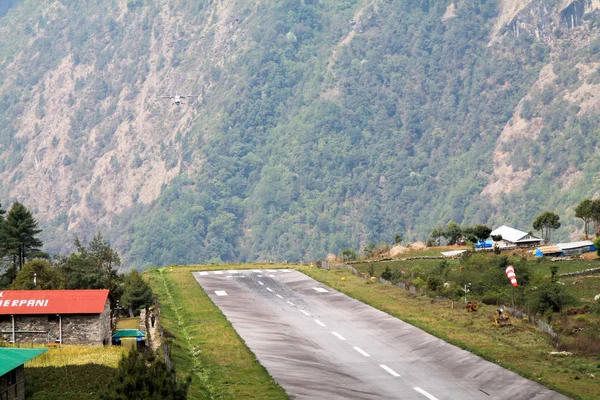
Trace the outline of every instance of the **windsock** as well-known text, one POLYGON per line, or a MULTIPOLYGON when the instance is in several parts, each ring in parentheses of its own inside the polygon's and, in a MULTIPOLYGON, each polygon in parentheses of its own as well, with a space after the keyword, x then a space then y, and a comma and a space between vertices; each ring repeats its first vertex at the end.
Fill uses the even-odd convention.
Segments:
POLYGON ((505 272, 508 278, 510 279, 511 283, 515 288, 519 286, 518 285, 516 277, 514 270, 514 266, 510 265, 506 268, 505 272))

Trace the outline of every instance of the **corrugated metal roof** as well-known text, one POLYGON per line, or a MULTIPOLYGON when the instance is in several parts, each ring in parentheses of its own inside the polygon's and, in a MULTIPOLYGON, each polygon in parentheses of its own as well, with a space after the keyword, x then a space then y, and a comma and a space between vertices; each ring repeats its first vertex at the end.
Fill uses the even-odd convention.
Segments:
POLYGON ((4 290, 0 291, 0 315, 46 314, 99 314, 103 312, 109 293, 108 289, 100 290, 4 290))
POLYGON ((467 251, 468 250, 452 250, 454 251, 441 252, 442 255, 447 257, 451 257, 459 255, 467 251))
POLYGON ((111 336, 114 338, 135 337, 145 337, 146 333, 140 330, 134 329, 120 329, 122 330, 118 330, 111 336))
POLYGON ((563 250, 580 248, 583 247, 588 247, 593 245, 592 241, 587 240, 586 241, 582 241, 566 243, 558 243, 556 246, 563 250))
POLYGON ((0 376, 5 374, 32 359, 47 351, 47 349, 43 348, 28 349, 16 348, 0 348, 0 376))
POLYGON ((537 248, 542 254, 548 254, 561 253, 562 251, 561 249, 556 246, 552 245, 548 246, 544 246, 537 248))
POLYGON ((521 242, 538 241, 542 239, 537 238, 532 235, 528 240, 524 238, 530 234, 504 225, 496 229, 491 232, 490 236, 501 235, 503 240, 515 243, 521 242))

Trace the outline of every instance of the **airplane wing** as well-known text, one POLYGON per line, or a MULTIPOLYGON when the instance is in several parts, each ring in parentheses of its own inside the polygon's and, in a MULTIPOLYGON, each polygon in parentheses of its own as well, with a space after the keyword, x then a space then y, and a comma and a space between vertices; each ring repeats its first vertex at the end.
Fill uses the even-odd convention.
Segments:
POLYGON ((162 98, 166 98, 170 99, 174 97, 172 96, 159 96, 162 98))

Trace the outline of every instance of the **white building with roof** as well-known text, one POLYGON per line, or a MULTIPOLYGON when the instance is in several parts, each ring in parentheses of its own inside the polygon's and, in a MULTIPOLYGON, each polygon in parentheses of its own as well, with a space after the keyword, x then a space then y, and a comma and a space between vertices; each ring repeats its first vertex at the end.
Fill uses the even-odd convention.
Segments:
POLYGON ((571 255, 575 255, 596 251, 594 244, 588 240, 583 241, 574 242, 566 243, 558 243, 556 246, 562 250, 563 254, 567 256, 571 255))
POLYGON ((504 225, 492 231, 490 235, 495 236, 499 235, 502 236, 502 240, 493 243, 501 248, 506 247, 526 247, 539 246, 543 241, 543 239, 534 236, 528 233, 504 225))

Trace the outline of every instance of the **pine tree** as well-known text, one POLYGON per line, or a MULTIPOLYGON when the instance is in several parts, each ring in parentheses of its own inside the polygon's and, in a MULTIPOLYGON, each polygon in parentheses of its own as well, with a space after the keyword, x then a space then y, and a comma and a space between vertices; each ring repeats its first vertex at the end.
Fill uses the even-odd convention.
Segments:
POLYGON ((103 237, 101 233, 97 233, 92 240, 88 247, 89 247, 87 253, 96 264, 99 269, 103 271, 106 275, 109 289, 114 290, 114 285, 117 275, 116 269, 121 266, 121 261, 118 252, 112 249, 105 239, 103 237))
POLYGON ((99 397, 103 400, 121 400, 134 399, 157 400, 185 400, 187 397, 187 391, 191 380, 189 377, 182 382, 177 382, 174 370, 170 369, 163 361, 146 356, 134 350, 127 356, 122 356, 116 376, 111 382, 107 390, 99 397))
POLYGON ((141 309, 151 305, 153 296, 151 288, 148 285, 142 278, 140 274, 135 269, 126 276, 124 283, 124 292, 121 298, 122 305, 128 309, 131 317, 141 309))
POLYGON ((9 211, 3 223, 3 227, 2 231, 5 239, 6 254, 12 256, 13 260, 13 277, 16 276, 17 268, 20 270, 27 259, 31 257, 47 257, 47 255, 40 250, 43 244, 41 240, 36 237, 42 230, 38 228, 38 224, 33 215, 22 203, 15 202, 9 211))

